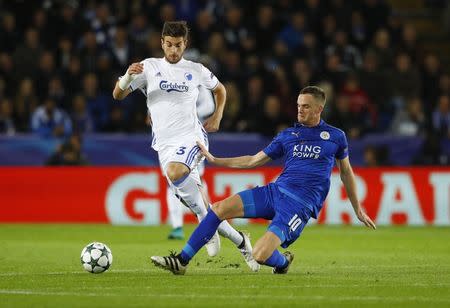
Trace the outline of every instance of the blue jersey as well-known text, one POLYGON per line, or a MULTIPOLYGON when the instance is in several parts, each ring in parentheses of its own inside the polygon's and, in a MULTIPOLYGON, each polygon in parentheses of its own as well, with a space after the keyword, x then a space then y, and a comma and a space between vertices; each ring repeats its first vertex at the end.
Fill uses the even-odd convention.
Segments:
POLYGON ((328 193, 330 185, 330 178, 335 158, 341 160, 348 156, 348 146, 346 137, 343 131, 328 124, 321 120, 318 126, 313 127, 309 127, 296 123, 294 127, 288 128, 279 133, 263 151, 267 155, 273 160, 284 157, 285 161, 284 167, 282 172, 275 183, 281 192, 309 208, 312 212, 312 216, 316 218, 328 193))

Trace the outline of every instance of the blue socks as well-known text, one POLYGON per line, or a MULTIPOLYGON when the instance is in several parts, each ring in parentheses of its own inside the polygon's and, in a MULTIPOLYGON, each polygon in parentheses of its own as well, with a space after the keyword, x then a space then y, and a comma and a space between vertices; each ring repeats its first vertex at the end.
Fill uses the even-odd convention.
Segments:
POLYGON ((272 267, 281 268, 279 269, 285 268, 288 264, 288 262, 285 256, 277 250, 275 250, 271 256, 263 263, 266 265, 272 267))
POLYGON ((181 252, 179 256, 180 260, 183 264, 187 264, 193 257, 213 236, 221 222, 222 222, 212 210, 209 210, 206 216, 200 223, 191 236, 181 252))

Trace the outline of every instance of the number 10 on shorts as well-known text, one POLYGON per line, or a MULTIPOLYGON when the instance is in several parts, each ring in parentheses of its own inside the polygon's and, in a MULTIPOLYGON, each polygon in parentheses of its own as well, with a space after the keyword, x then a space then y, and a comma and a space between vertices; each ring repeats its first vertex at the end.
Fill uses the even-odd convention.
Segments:
POLYGON ((295 214, 291 219, 288 224, 290 228, 291 232, 295 232, 296 229, 301 225, 302 221, 300 217, 299 218, 297 214, 295 214))

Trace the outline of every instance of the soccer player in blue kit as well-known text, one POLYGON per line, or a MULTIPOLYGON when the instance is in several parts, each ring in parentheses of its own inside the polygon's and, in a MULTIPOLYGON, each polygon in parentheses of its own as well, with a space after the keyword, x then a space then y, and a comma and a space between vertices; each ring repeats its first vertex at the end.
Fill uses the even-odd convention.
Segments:
POLYGON ((276 181, 265 186, 243 191, 224 200, 214 203, 204 220, 199 224, 179 255, 172 254, 166 257, 152 256, 151 260, 156 265, 179 275, 184 274, 189 262, 198 251, 214 234, 220 223, 226 219, 241 217, 246 218, 261 218, 272 220, 265 234, 258 240, 253 249, 254 259, 259 263, 272 267, 273 274, 286 274, 295 255, 287 251, 282 254, 277 250, 278 246, 285 248, 295 242, 311 217, 317 218, 329 190, 331 173, 335 160, 339 169, 341 178, 358 219, 368 227, 376 229, 375 225, 362 208, 356 196, 355 178, 348 157, 348 146, 345 133, 341 130, 327 124, 321 118, 326 99, 324 91, 320 87, 309 86, 302 89, 298 98, 298 123, 280 132, 266 148, 254 155, 229 158, 217 158, 210 154, 204 146, 198 143, 206 159, 212 164, 234 168, 251 168, 263 165, 271 160, 285 158, 284 169, 276 181))

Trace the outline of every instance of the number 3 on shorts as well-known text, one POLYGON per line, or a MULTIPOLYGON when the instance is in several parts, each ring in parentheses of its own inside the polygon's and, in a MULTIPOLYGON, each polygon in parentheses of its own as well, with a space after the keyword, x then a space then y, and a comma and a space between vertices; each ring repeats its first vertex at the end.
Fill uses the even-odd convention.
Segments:
POLYGON ((185 146, 181 146, 176 153, 178 155, 183 155, 185 152, 186 148, 185 146))
POLYGON ((301 225, 302 221, 300 217, 299 218, 297 214, 295 214, 289 222, 288 224, 292 232, 296 232, 294 231, 301 225))

